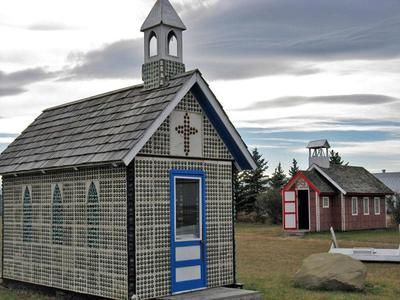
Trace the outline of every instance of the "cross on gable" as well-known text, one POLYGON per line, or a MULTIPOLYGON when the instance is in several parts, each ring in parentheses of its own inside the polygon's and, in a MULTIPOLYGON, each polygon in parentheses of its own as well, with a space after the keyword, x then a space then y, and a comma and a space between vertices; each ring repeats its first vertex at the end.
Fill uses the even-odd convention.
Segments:
POLYGON ((190 151, 190 136, 198 133, 198 129, 195 128, 190 126, 190 117, 188 113, 186 112, 184 116, 184 124, 180 125, 175 128, 176 132, 182 136, 183 136, 184 140, 184 151, 187 157, 189 155, 190 151))

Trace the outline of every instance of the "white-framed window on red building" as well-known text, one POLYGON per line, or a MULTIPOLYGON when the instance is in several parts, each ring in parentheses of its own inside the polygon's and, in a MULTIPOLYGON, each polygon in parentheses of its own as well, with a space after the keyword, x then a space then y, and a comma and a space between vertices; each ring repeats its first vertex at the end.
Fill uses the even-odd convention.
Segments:
POLYGON ((364 197, 363 200, 363 211, 364 215, 368 215, 370 214, 369 203, 369 199, 368 197, 364 197))
POLYGON ((323 198, 323 208, 329 208, 329 197, 325 196, 323 198))
POLYGON ((380 207, 381 201, 382 200, 378 197, 375 197, 374 200, 374 211, 375 215, 380 215, 381 211, 380 207))
POLYGON ((356 197, 352 197, 352 215, 354 216, 358 215, 358 198, 356 197))

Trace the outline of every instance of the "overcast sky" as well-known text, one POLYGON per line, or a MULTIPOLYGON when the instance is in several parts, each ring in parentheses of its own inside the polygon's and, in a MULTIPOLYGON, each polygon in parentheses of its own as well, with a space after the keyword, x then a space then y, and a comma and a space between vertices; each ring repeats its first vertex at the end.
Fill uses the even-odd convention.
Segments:
MULTIPOLYGON (((199 68, 249 146, 259 148, 270 163, 270 171, 281 161, 287 170, 295 157, 304 169, 308 166, 305 146, 309 140, 326 138, 350 165, 362 165, 372 171, 400 171, 400 0, 245 0, 177 0, 172 2, 188 28, 184 36, 184 60, 188 69, 199 68)), ((0 152, 45 108, 99 93, 139 83, 143 58, 141 25, 155 1, 151 0, 116 0, 112 1, 78 0, 6 0, 0 2, 0 152)))

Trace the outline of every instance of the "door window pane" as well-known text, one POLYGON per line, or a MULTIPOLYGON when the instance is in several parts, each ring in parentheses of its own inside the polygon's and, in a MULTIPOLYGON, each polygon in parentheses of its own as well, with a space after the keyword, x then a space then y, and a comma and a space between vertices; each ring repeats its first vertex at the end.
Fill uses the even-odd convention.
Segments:
POLYGON ((196 179, 192 179, 176 178, 176 240, 181 240, 200 239, 200 180, 196 179))

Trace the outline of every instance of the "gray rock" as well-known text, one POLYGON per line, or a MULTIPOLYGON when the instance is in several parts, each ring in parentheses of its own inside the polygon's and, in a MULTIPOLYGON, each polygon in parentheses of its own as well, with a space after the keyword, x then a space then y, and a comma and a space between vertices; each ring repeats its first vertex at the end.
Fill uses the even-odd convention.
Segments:
POLYGON ((294 280, 295 286, 307 289, 351 291, 361 291, 364 289, 367 270, 364 264, 359 261, 347 256, 340 254, 335 254, 323 253, 321 254, 314 254, 305 259, 301 268, 295 275, 294 280))

